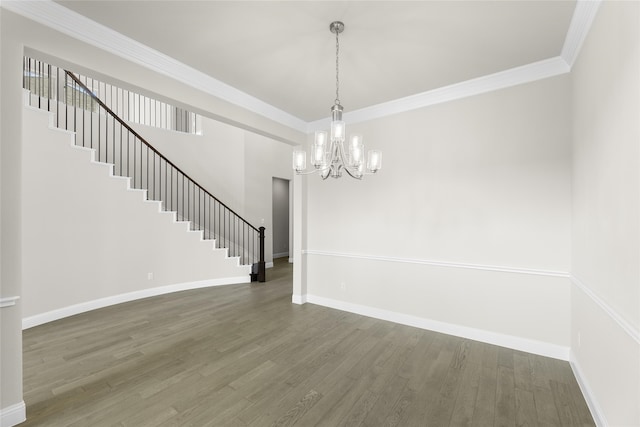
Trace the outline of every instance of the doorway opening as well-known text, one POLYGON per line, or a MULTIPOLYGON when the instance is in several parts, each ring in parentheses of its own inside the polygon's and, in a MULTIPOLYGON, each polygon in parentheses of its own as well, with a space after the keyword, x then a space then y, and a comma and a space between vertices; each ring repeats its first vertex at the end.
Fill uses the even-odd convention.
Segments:
POLYGON ((272 247, 273 259, 282 258, 290 259, 290 250, 291 246, 290 237, 290 219, 291 215, 290 211, 291 207, 290 202, 290 180, 273 177, 272 183, 272 247))

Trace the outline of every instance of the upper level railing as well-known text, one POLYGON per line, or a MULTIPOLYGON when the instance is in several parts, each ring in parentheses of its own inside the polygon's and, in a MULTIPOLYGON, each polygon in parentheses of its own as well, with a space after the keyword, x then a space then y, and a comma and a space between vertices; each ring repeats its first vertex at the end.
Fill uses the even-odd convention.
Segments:
POLYGON ((24 57, 23 87, 30 91, 29 104, 53 112, 55 126, 75 132, 75 145, 94 149, 96 161, 113 164, 113 175, 129 177, 133 188, 146 190, 148 199, 161 201, 164 210, 176 212, 179 220, 189 221, 193 230, 202 230, 205 239, 215 239, 219 247, 227 248, 230 257, 240 257, 240 263, 254 265, 253 274, 260 281, 265 281, 264 242, 264 227, 256 228, 214 196, 158 151, 126 122, 114 112, 114 108, 133 118, 135 122, 184 131, 198 131, 198 118, 192 113, 146 97, 142 98, 131 92, 59 68, 36 59, 24 57), (106 97, 109 105, 95 93, 95 86, 112 95, 106 97))
MULTIPOLYGON (((108 106, 110 110, 125 121, 164 129, 193 134, 202 134, 202 117, 198 114, 188 110, 93 78, 78 75, 86 87, 108 106)), ((54 100, 71 105, 73 103, 87 109, 97 107, 88 100, 88 94, 83 92, 79 87, 71 87, 66 91, 64 76, 59 68, 36 59, 24 57, 23 87, 40 96, 45 100, 54 100)), ((39 107, 46 107, 43 103, 39 107)))

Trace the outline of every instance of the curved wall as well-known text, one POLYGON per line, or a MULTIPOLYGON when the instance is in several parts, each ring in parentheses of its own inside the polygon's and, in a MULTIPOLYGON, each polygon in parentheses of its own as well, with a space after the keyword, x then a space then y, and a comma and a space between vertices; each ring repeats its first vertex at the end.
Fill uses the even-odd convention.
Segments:
POLYGON ((240 266, 237 258, 226 258, 226 250, 214 249, 212 241, 203 241, 200 232, 188 231, 188 223, 176 221, 172 213, 160 211, 160 203, 146 201, 144 191, 128 189, 128 179, 111 176, 111 166, 92 161, 93 151, 73 146, 73 133, 49 128, 49 113, 26 106, 23 113, 22 176, 22 210, 23 216, 22 245, 22 298, 23 324, 27 327, 102 306, 157 294, 196 287, 236 283, 249 281, 250 266, 240 266))

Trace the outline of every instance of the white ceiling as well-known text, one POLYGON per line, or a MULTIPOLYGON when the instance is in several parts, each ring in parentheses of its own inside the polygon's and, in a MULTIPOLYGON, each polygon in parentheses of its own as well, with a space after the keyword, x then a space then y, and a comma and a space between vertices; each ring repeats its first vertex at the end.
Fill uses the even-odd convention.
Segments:
POLYGON ((560 56, 576 2, 567 0, 505 1, 203 1, 157 1, 75 0, 56 2, 70 9, 307 122, 327 117, 335 96, 335 37, 328 28, 331 21, 342 20, 346 30, 340 36, 340 99, 347 112, 554 57, 560 56))

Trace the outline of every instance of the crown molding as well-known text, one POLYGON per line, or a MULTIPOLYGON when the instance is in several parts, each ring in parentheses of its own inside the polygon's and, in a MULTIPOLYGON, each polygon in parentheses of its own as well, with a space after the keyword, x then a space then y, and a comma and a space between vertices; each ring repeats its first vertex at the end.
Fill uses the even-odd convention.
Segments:
MULTIPOLYGON (((293 129, 307 133, 326 128, 330 118, 307 122, 199 71, 64 7, 50 0, 30 1, 1 0, 1 7, 142 66, 152 70, 293 129)), ((501 89, 570 72, 572 66, 587 35, 602 0, 578 0, 560 56, 544 60, 496 73, 345 113, 344 120, 350 123, 362 122, 501 89)))
POLYGON ((574 11, 568 32, 560 55, 570 67, 572 67, 578 55, 583 43, 586 38, 601 3, 601 0, 577 0, 576 7, 574 11))
POLYGON ((233 104, 241 107, 300 132, 306 132, 307 123, 292 115, 174 59, 160 52, 115 31, 50 0, 27 1, 2 0, 1 7, 84 42, 164 75, 233 104))
MULTIPOLYGON (((477 78, 417 94, 353 111, 344 114, 344 120, 348 123, 356 123, 405 112, 459 99, 497 90, 570 72, 570 67, 560 56, 556 57, 477 78)), ((309 123, 308 132, 326 128, 330 122, 328 118, 309 123)))

